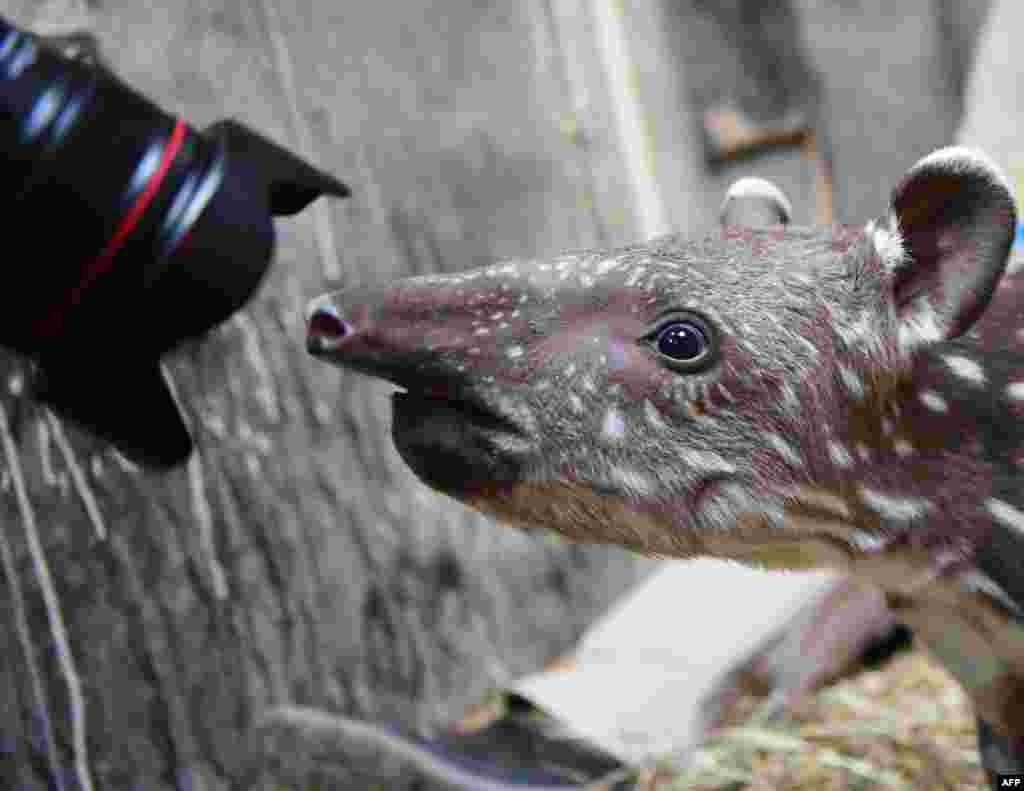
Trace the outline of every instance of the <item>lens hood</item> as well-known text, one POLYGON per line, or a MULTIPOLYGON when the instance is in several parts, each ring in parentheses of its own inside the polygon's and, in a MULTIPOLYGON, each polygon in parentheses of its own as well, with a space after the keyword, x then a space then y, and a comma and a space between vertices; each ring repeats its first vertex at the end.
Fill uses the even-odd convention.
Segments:
POLYGON ((160 358, 184 339, 198 336, 247 304, 271 264, 274 248, 273 216, 295 214, 320 195, 348 196, 346 186, 235 120, 220 121, 202 132, 171 116, 92 59, 66 57, 31 35, 0 23, 0 155, 7 157, 13 179, 7 200, 0 201, 13 261, 21 261, 22 283, 0 312, 0 341, 38 362, 37 396, 114 444, 128 457, 149 465, 166 466, 185 460, 192 446, 188 431, 160 370, 160 358))

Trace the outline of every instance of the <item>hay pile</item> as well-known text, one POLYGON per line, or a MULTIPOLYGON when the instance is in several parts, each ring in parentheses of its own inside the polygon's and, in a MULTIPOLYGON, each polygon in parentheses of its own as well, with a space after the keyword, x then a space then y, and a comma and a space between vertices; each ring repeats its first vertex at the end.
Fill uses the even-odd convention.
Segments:
POLYGON ((673 767, 670 761, 646 772, 637 785, 643 791, 757 791, 866 789, 976 791, 986 788, 976 752, 974 719, 967 699, 947 673, 925 653, 916 651, 901 656, 881 670, 866 673, 821 691, 796 710, 769 719, 765 705, 748 701, 742 721, 715 734, 685 768, 673 767))

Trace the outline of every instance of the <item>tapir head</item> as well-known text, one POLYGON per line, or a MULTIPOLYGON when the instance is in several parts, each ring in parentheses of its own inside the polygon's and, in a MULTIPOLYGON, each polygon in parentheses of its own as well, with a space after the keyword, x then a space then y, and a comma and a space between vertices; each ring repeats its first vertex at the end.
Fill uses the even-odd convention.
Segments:
POLYGON ((786 493, 845 476, 845 430, 854 394, 871 410, 902 385, 916 351, 961 333, 982 311, 1004 270, 1015 214, 1006 188, 985 160, 961 148, 923 159, 895 189, 890 215, 865 227, 795 228, 785 225, 789 206, 773 188, 746 181, 735 186, 723 209, 723 224, 701 239, 671 237, 617 250, 572 252, 541 261, 515 261, 463 272, 405 279, 383 287, 340 291, 312 301, 308 314, 308 348, 317 358, 394 382, 393 439, 402 457, 423 482, 446 494, 517 525, 549 527, 573 538, 614 543, 665 555, 736 554, 732 548, 781 527, 786 493), (734 224, 747 216, 758 217, 759 227, 734 224))

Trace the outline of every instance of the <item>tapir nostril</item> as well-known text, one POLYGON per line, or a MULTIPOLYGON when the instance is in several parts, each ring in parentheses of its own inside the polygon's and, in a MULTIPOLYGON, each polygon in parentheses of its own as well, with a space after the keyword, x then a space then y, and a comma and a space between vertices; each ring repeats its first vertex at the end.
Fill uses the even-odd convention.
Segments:
POLYGON ((336 308, 329 304, 324 304, 315 308, 310 314, 307 325, 307 349, 314 354, 325 352, 337 347, 352 331, 351 327, 342 319, 336 308))

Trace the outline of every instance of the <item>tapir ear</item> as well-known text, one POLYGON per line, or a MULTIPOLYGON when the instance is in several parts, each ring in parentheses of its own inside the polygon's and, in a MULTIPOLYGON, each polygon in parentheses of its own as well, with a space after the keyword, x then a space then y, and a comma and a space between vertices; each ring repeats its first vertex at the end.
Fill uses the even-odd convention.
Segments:
POLYGON ((789 223, 792 215, 791 204, 780 189, 767 180, 747 177, 736 181, 727 193, 720 210, 720 221, 722 225, 738 225, 752 227, 762 227, 789 223))
POLYGON ((875 245, 887 271, 898 318, 900 343, 905 349, 956 337, 968 329, 986 308, 1005 269, 1016 228, 1016 205, 1000 170, 983 153, 963 147, 950 147, 935 152, 915 164, 893 191, 888 229, 877 225, 873 230, 875 245))

